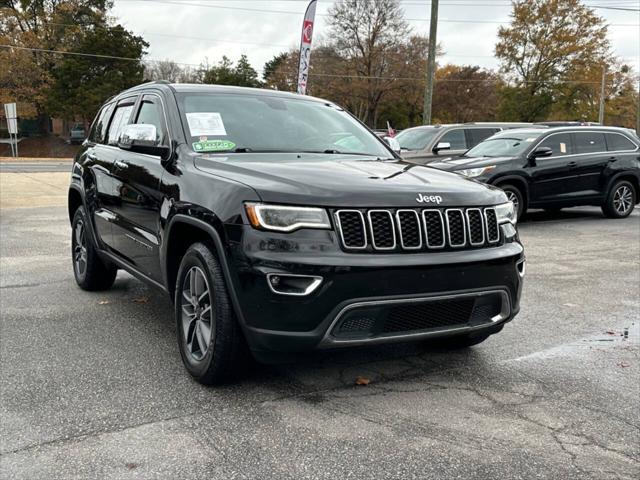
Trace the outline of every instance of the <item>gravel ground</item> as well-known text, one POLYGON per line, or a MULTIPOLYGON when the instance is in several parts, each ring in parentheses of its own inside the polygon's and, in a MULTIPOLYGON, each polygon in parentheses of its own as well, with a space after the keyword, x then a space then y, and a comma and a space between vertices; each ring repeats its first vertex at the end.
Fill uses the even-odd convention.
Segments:
POLYGON ((640 348, 639 344, 640 282, 640 213, 625 220, 607 220, 594 208, 568 210, 554 216, 535 212, 519 227, 528 255, 528 270, 520 315, 499 334, 469 351, 447 352, 427 345, 398 345, 310 355, 303 363, 273 367, 259 366, 242 382, 222 388, 205 388, 192 381, 181 366, 168 298, 121 272, 113 289, 103 293, 85 293, 74 285, 70 257, 70 230, 64 206, 33 208, 4 208, 0 214, 0 477, 28 479, 102 478, 257 478, 391 478, 476 479, 499 478, 636 478, 640 477, 640 348), (368 386, 354 385, 358 375, 371 379, 368 386))

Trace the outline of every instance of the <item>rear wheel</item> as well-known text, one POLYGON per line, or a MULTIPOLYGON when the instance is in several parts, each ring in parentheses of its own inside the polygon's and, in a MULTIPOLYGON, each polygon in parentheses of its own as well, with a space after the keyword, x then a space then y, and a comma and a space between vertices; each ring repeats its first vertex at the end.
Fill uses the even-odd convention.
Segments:
POLYGON ((513 203, 516 210, 518 219, 522 218, 525 213, 526 213, 524 196, 519 188, 511 184, 506 184, 498 186, 506 193, 507 199, 513 203))
POLYGON ((634 209, 637 197, 637 194, 634 187, 629 181, 623 180, 615 183, 609 192, 607 198, 602 206, 602 210, 605 216, 612 218, 624 218, 630 215, 634 209))
POLYGON ((83 207, 79 206, 75 212, 72 224, 72 257, 75 280, 82 289, 90 291, 96 291, 109 289, 114 283, 117 273, 117 269, 114 265, 107 263, 100 258, 94 244, 89 229, 90 228, 87 216, 83 207))
POLYGON ((234 314, 223 273, 218 260, 207 245, 199 242, 189 247, 183 258, 178 273, 175 294, 175 313, 178 341, 181 357, 188 372, 201 384, 219 384, 236 378, 246 365, 248 353, 242 333, 234 314))

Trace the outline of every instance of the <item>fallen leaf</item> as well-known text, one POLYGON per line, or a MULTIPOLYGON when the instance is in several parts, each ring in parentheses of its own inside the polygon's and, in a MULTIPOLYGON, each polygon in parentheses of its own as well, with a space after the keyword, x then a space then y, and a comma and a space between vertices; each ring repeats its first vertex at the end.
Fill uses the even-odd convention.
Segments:
POLYGON ((110 303, 109 300, 101 300, 97 303, 100 305, 105 305, 110 303))
POLYGON ((130 470, 136 469, 138 465, 135 463, 126 463, 126 467, 130 470))
POLYGON ((371 382, 370 381, 369 379, 364 377, 358 376, 355 381, 356 385, 366 386, 367 385, 371 382))
POLYGON ((133 302, 142 304, 144 303, 148 303, 149 301, 149 297, 145 296, 141 296, 134 299, 133 302))
POLYGON ((616 332, 612 330, 609 330, 605 332, 606 334, 611 335, 617 335, 617 332, 616 332))
POLYGON ((630 362, 624 361, 616 363, 618 364, 616 365, 623 368, 629 367, 631 366, 630 362))

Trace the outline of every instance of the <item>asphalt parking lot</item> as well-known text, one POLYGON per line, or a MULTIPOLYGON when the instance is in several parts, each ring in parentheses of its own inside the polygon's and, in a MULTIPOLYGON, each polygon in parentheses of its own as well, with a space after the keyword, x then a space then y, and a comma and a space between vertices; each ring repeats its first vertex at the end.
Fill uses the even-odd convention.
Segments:
POLYGON ((329 478, 431 478, 435 479, 540 478, 638 478, 640 471, 640 212, 624 220, 608 220, 595 208, 570 209, 555 215, 535 211, 519 228, 527 250, 528 270, 520 315, 499 334, 469 351, 447 352, 426 344, 401 345, 317 354, 296 365, 258 366, 240 383, 220 388, 206 388, 189 379, 180 362, 169 299, 122 272, 110 292, 84 293, 74 284, 70 256, 70 230, 64 205, 65 179, 37 172, 25 178, 3 172, 3 206, 0 215, 0 477, 27 479, 94 478, 329 478), (36 186, 42 181, 46 203, 30 197, 22 209, 12 193, 36 186), (371 380, 367 386, 355 385, 358 376, 371 380))

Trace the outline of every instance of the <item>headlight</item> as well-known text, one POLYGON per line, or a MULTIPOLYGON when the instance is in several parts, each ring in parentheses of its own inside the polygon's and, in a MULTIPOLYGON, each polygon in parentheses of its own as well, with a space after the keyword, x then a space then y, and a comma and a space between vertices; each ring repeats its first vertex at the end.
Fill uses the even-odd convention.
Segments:
POLYGON ((290 232, 302 228, 307 228, 326 229, 330 228, 330 222, 326 211, 321 208, 256 204, 250 203, 245 205, 248 218, 253 227, 268 230, 284 232, 290 232))
POLYGON ((456 172, 471 178, 480 176, 485 173, 493 169, 495 169, 495 165, 491 165, 493 166, 489 166, 469 169, 457 170, 456 172))
POLYGON ((509 201, 509 202, 495 206, 496 213, 498 222, 500 224, 508 222, 515 225, 517 221, 517 212, 513 203, 509 201))

